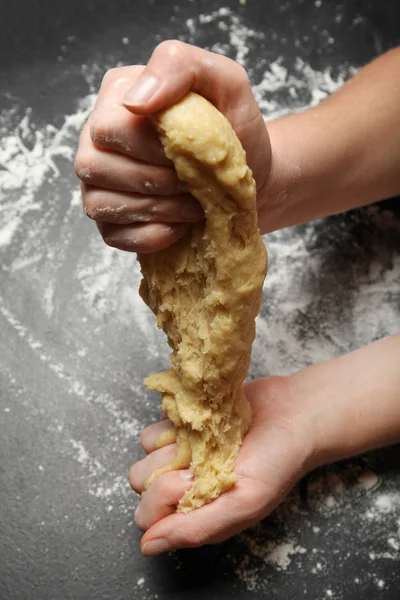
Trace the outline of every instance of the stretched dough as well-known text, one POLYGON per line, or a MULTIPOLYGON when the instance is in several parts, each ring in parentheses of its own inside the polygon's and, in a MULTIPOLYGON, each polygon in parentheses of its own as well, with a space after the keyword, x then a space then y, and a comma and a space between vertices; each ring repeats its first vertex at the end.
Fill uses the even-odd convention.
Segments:
MULTIPOLYGON (((138 255, 143 276, 139 293, 156 315, 158 325, 168 336, 173 368, 163 373, 151 375, 144 381, 148 388, 162 392, 163 405, 174 425, 178 450, 175 460, 152 474, 146 487, 164 471, 189 467, 194 475, 193 487, 179 500, 178 511, 187 512, 214 499, 235 482, 234 463, 244 435, 250 424, 251 412, 242 385, 247 373, 255 331, 255 318, 259 310, 262 286, 267 269, 267 254, 258 229, 256 207, 256 187, 242 147, 227 119, 208 101, 196 94, 190 92, 182 101, 157 115, 155 123, 167 156, 173 161, 179 178, 188 183, 189 191, 201 202, 206 218, 205 223, 195 224, 184 238, 169 248, 152 254, 138 255)), ((172 442, 175 436, 170 431, 158 445, 172 442)))

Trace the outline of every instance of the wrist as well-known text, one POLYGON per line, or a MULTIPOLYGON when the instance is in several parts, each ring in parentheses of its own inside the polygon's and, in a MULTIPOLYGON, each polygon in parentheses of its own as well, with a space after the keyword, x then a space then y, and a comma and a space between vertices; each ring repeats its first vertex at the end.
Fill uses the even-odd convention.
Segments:
POLYGON ((287 155, 285 136, 287 121, 291 122, 295 126, 297 114, 267 124, 271 147, 271 153, 270 172, 263 186, 258 192, 259 221, 261 234, 266 234, 296 223, 293 207, 293 200, 299 196, 300 186, 303 178, 301 168, 294 155, 290 159, 287 155))
POLYGON ((400 158, 399 134, 394 125, 400 118, 399 86, 393 74, 400 66, 400 50, 396 49, 382 56, 363 69, 337 92, 313 108, 271 122, 267 124, 272 152, 272 162, 270 176, 259 199, 260 211, 260 228, 263 233, 341 212, 380 200, 398 195, 400 190, 400 174, 398 166, 400 158), (377 94, 376 89, 381 89, 383 93, 377 94))
MULTIPOLYGON (((270 176, 263 188, 259 201, 260 228, 262 233, 266 233, 326 216, 349 208, 349 194, 345 190, 346 186, 350 185, 349 174, 352 170, 352 163, 358 154, 344 130, 339 131, 336 123, 335 108, 324 102, 320 106, 273 121, 268 124, 272 152, 270 176)), ((354 201, 354 194, 350 199, 354 201)))
POLYGON ((312 366, 290 376, 291 393, 312 424, 312 442, 313 452, 309 463, 310 470, 320 465, 344 459, 377 448, 400 442, 400 374, 398 368, 398 359, 400 348, 400 335, 378 341, 359 350, 324 363, 312 366))

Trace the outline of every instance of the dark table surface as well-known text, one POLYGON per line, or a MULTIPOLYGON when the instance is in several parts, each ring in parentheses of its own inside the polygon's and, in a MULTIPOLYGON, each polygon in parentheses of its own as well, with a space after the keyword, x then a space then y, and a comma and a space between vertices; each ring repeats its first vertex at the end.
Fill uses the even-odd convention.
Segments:
MULTIPOLYGON (((80 128, 88 115, 104 71, 114 65, 145 62, 159 40, 175 37, 222 52, 242 62, 249 71, 256 96, 267 118, 306 107, 332 92, 358 68, 378 54, 400 42, 400 5, 398 1, 259 0, 189 1, 36 1, 3 0, 0 21, 0 481, 0 600, 28 599, 143 600, 182 598, 355 599, 400 599, 400 451, 398 446, 317 471, 299 485, 286 503, 259 527, 221 545, 146 559, 139 554, 139 535, 133 516, 136 498, 127 485, 127 468, 142 455, 138 440, 139 430, 159 416, 159 398, 144 391, 142 377, 168 365, 168 349, 150 314, 136 295, 139 277, 135 256, 107 248, 82 210, 72 163, 80 128)), ((393 200, 381 204, 272 234, 267 239, 270 262, 250 377, 288 372, 345 352, 400 330, 400 209, 393 200)))

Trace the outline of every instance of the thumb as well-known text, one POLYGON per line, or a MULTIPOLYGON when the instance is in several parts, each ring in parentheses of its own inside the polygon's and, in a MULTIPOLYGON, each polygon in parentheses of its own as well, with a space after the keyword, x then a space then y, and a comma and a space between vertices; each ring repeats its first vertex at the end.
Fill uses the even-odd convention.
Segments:
POLYGON ((136 81, 127 92, 123 101, 124 106, 133 113, 148 116, 155 112, 162 110, 178 102, 191 90, 208 99, 230 122, 246 152, 248 163, 256 180, 258 190, 263 184, 270 167, 270 141, 262 116, 255 101, 250 83, 245 69, 231 59, 179 41, 165 41, 155 48, 149 62, 136 81))
POLYGON ((168 107, 177 102, 190 90, 194 91, 205 97, 225 114, 231 105, 252 100, 255 105, 246 71, 239 65, 228 58, 179 41, 170 40, 163 42, 157 46, 152 55, 149 62, 137 80, 127 92, 124 98, 123 102, 127 109, 138 114, 148 115, 168 107))
POLYGON ((182 548, 198 547, 204 544, 212 544, 221 542, 258 522, 263 517, 258 499, 265 494, 264 486, 260 483, 255 484, 259 487, 256 494, 253 490, 247 489, 247 481, 239 481, 235 486, 212 502, 200 508, 186 514, 176 512, 165 517, 150 527, 144 535, 141 541, 141 551, 146 556, 153 556, 166 551, 182 548))

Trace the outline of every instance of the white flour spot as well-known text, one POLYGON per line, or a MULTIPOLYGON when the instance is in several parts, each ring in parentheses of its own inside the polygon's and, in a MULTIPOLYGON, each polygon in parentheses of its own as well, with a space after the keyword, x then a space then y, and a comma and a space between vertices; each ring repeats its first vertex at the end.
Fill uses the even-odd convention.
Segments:
MULTIPOLYGON (((276 511, 272 518, 282 531, 281 538, 270 540, 262 524, 240 535, 244 547, 237 557, 232 557, 238 576, 248 589, 255 591, 268 590, 269 580, 269 566, 283 572, 293 568, 306 570, 316 576, 326 571, 328 566, 325 556, 328 551, 326 541, 331 533, 342 527, 342 522, 347 528, 346 513, 354 504, 361 506, 368 505, 368 510, 353 514, 352 529, 357 530, 361 540, 367 540, 372 528, 375 524, 379 531, 398 530, 387 538, 387 550, 370 552, 362 543, 359 549, 349 551, 350 547, 344 538, 336 552, 336 560, 343 564, 353 559, 354 555, 367 556, 371 563, 381 560, 400 561, 400 492, 383 493, 377 490, 382 482, 366 463, 355 460, 341 470, 334 465, 311 474, 307 483, 307 499, 308 511, 303 508, 299 485, 276 511), (300 536, 304 538, 305 531, 312 546, 306 548, 299 542, 300 536), (298 514, 302 514, 302 521, 300 526, 298 519, 298 514), (317 518, 321 526, 313 525, 317 518)), ((335 597, 335 591, 329 588, 325 592, 327 597, 335 597)), ((373 573, 368 576, 380 586, 373 573)))
POLYGON ((196 18, 191 18, 186 21, 189 36, 181 36, 187 41, 200 45, 205 28, 215 27, 219 42, 207 49, 230 57, 247 69, 253 84, 253 89, 256 100, 265 118, 272 119, 313 106, 338 89, 348 77, 356 72, 355 68, 344 64, 334 76, 330 67, 321 72, 314 69, 298 57, 293 64, 285 66, 283 57, 278 57, 272 61, 266 61, 260 53, 260 42, 268 42, 265 32, 250 28, 240 16, 236 15, 232 9, 225 7, 221 7, 209 14, 201 14, 196 18), (254 60, 264 65, 264 71, 261 78, 255 72, 253 65, 254 60))
POLYGON ((0 246, 8 246, 27 217, 33 212, 38 213, 37 222, 41 221, 44 204, 40 197, 35 194, 47 183, 54 181, 61 175, 57 162, 62 159, 71 164, 74 156, 77 136, 91 110, 95 99, 94 95, 89 95, 80 102, 77 112, 66 117, 60 129, 56 129, 53 125, 49 124, 40 129, 31 124, 32 112, 29 108, 14 129, 13 125, 16 118, 15 110, 2 113, 0 120, 0 132, 2 136, 2 144, 0 150, 0 246))
MULTIPOLYGON (((138 446, 134 440, 143 426, 132 407, 145 391, 127 359, 123 378, 105 362, 113 358, 103 341, 104 330, 118 345, 117 333, 128 330, 133 344, 142 344, 144 358, 168 356, 164 336, 155 329, 154 317, 136 293, 141 276, 134 256, 105 246, 94 226, 82 213, 79 187, 71 174, 79 133, 92 108, 96 95, 86 94, 60 124, 44 123, 29 109, 20 114, 17 109, 0 114, 0 270, 21 290, 28 290, 31 304, 46 317, 49 328, 36 330, 33 322, 27 325, 12 302, 0 290, 0 313, 12 330, 56 380, 57 385, 63 385, 78 415, 80 406, 106 413, 107 437, 93 449, 85 437, 70 438, 68 420, 55 426, 55 435, 65 440, 66 453, 79 465, 88 493, 112 510, 121 498, 128 512, 130 493, 125 473, 121 474, 121 457, 138 446), (97 372, 92 379, 80 376, 79 361, 92 367, 92 348, 107 357, 103 366, 109 388, 99 393, 94 387, 97 372), (67 323, 62 341, 75 360, 64 364, 57 353, 58 339, 51 346, 52 326, 56 318, 67 323), (131 407, 113 394, 121 379, 133 402, 131 407), (80 339, 79 327, 68 337, 69 319, 87 325, 80 339), (63 303, 65 287, 73 286, 68 306, 63 303), (116 467, 110 471, 108 467, 111 457, 116 467), (94 340, 84 338, 90 330, 94 340)), ((393 212, 372 207, 362 213, 362 224, 354 217, 336 221, 321 232, 320 222, 271 234, 267 238, 271 268, 265 284, 266 299, 258 323, 258 336, 254 349, 252 375, 283 374, 329 358, 399 330, 399 314, 393 298, 400 294, 400 257, 393 252, 393 239, 398 239, 400 224, 393 212), (350 224, 368 233, 363 247, 355 248, 350 224), (344 245, 353 258, 344 265, 337 264, 344 245)), ((308 512, 304 510, 298 489, 275 513, 283 535, 272 540, 262 525, 241 536, 244 552, 234 564, 240 579, 252 590, 268 593, 269 577, 272 568, 288 578, 292 569, 303 568, 320 578, 327 570, 328 558, 323 552, 330 535, 347 524, 343 515, 357 505, 351 534, 368 539, 372 531, 384 532, 383 546, 372 550, 360 544, 358 554, 373 561, 390 560, 397 569, 400 543, 400 494, 385 488, 379 475, 366 465, 318 475, 308 481, 308 512), (305 544, 299 521, 309 537, 305 544)), ((260 45, 269 43, 264 33, 252 28, 230 8, 222 7, 210 13, 187 19, 185 39, 202 46, 202 35, 214 28, 220 41, 210 49, 237 59, 249 72, 256 98, 265 118, 271 119, 312 106, 340 87, 355 70, 352 65, 318 71, 299 57, 290 65, 279 55, 271 61, 263 58, 260 45), (252 69, 256 57, 261 68, 252 69)), ((96 91, 104 65, 84 66, 82 70, 92 92, 96 91)), ((351 562, 345 537, 337 558, 338 566, 351 562)), ((370 580, 381 590, 384 580, 370 573, 370 580)), ((88 528, 94 528, 97 516, 88 520, 88 528)), ((332 585, 324 595, 336 597, 332 585)), ((143 586, 146 580, 141 576, 136 585, 143 586)), ((355 576, 355 581, 363 584, 363 578, 355 576)))
MULTIPOLYGON (((131 497, 130 489, 126 475, 124 476, 120 475, 116 476, 107 469, 98 459, 93 457, 81 441, 70 438, 69 442, 74 452, 74 458, 85 470, 85 480, 87 483, 89 494, 102 500, 112 501, 116 499, 120 502, 131 497)), ((106 510, 112 510, 113 505, 109 504, 106 510)))

